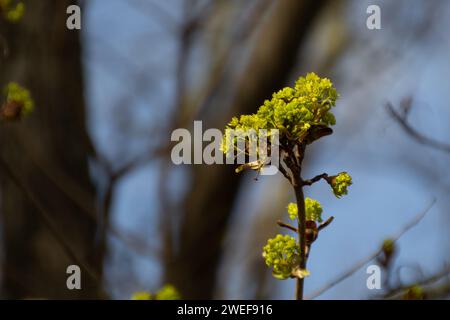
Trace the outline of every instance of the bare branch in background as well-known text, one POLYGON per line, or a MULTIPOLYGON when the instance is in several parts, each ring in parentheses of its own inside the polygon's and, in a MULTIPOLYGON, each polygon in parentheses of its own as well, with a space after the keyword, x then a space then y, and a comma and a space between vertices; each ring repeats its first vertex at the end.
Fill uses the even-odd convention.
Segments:
POLYGON ((168 31, 171 34, 175 34, 176 32, 177 23, 176 18, 161 6, 161 3, 157 3, 157 1, 133 0, 126 3, 138 12, 144 14, 148 15, 149 20, 156 20, 160 26, 164 26, 164 31, 168 31))
MULTIPOLYGON (((411 283, 407 285, 401 285, 397 287, 393 288, 379 297, 385 299, 398 299, 402 297, 406 291, 412 287, 416 286, 425 287, 429 286, 441 280, 446 277, 448 277, 450 273, 450 267, 447 266, 439 272, 433 275, 424 278, 424 279, 411 283)), ((427 293, 437 295, 438 291, 436 290, 442 291, 443 287, 436 286, 435 288, 424 288, 424 294, 427 295, 427 293)), ((449 288, 450 282, 444 284, 444 288, 449 288)), ((446 294, 450 293, 450 290, 447 289, 446 294)), ((444 294, 446 292, 440 292, 440 294, 444 294)))
MULTIPOLYGON (((80 209, 80 213, 84 214, 95 222, 100 225, 98 214, 94 207, 89 206, 88 195, 79 185, 64 172, 59 171, 57 167, 51 164, 44 165, 34 151, 32 144, 28 143, 29 139, 23 139, 17 142, 17 146, 21 146, 24 153, 37 170, 42 172, 47 179, 72 202, 80 209)), ((110 212, 111 207, 112 197, 116 184, 124 177, 141 166, 158 157, 161 152, 166 152, 163 150, 155 149, 143 154, 132 160, 115 171, 111 168, 111 164, 104 158, 98 159, 101 163, 108 175, 108 182, 101 210, 110 212)), ((118 230, 115 226, 110 224, 109 221, 101 221, 105 224, 104 228, 113 236, 124 243, 127 247, 145 257, 154 258, 160 254, 155 246, 151 246, 137 236, 118 230)), ((102 239, 106 240, 106 234, 104 234, 102 239)))
POLYGON ((386 105, 387 110, 392 116, 400 125, 404 131, 416 141, 421 144, 427 146, 431 147, 435 149, 450 153, 450 145, 438 141, 423 134, 418 131, 412 126, 408 122, 407 116, 411 107, 411 101, 410 99, 408 103, 402 107, 403 111, 402 113, 396 111, 392 104, 389 101, 386 105))
MULTIPOLYGON (((40 216, 41 220, 59 243, 70 258, 85 270, 92 279, 99 283, 101 282, 101 277, 76 250, 72 245, 70 241, 66 238, 65 234, 61 232, 59 226, 55 222, 50 214, 46 210, 35 195, 33 193, 22 181, 7 162, 0 156, 0 167, 9 177, 17 186, 36 208, 40 216)), ((102 292, 98 293, 105 298, 107 297, 106 293, 102 292)))
MULTIPOLYGON (((374 259, 382 253, 382 247, 373 253, 355 263, 351 268, 335 278, 335 279, 326 284, 321 288, 313 292, 307 299, 312 299, 316 298, 335 286, 352 275, 369 262, 374 259)), ((437 200, 433 199, 426 209, 416 216, 397 234, 391 239, 395 242, 399 240, 402 236, 415 226, 423 219, 433 206, 436 201, 437 200)))

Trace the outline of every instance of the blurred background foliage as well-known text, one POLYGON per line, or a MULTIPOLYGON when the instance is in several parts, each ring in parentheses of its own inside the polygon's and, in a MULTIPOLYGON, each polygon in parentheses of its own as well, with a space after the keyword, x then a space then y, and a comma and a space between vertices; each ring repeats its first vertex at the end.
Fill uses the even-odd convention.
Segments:
POLYGON ((170 133, 177 128, 192 128, 194 120, 203 120, 203 128, 223 128, 231 116, 254 112, 271 93, 310 71, 331 78, 341 96, 337 103, 335 133, 312 145, 306 160, 305 176, 310 177, 323 172, 349 171, 354 183, 348 197, 336 202, 324 183, 308 189, 307 196, 320 199, 325 214, 336 216, 332 226, 321 234, 308 261, 311 275, 306 282, 306 296, 331 299, 402 298, 446 298, 449 294, 449 207, 450 112, 447 95, 449 91, 450 3, 444 0, 429 1, 229 0, 82 0, 82 31, 66 30, 66 8, 75 1, 25 1, 25 16, 15 25, 0 19, 0 86, 14 81, 26 87, 34 98, 35 110, 24 121, 0 125, 1 297, 6 298, 130 298, 134 292, 155 292, 166 284, 173 284, 184 298, 292 299, 294 281, 274 281, 261 256, 264 242, 278 231, 275 222, 295 197, 282 176, 262 177, 256 182, 253 174, 235 175, 233 166, 217 165, 174 166, 170 159, 170 133), (373 262, 383 266, 383 290, 368 291, 366 267, 373 262), (78 264, 82 270, 82 291, 65 289, 67 265, 78 264), (366 29, 367 7, 373 3, 381 6, 381 30, 366 29), (433 198, 435 204, 422 216, 433 198))

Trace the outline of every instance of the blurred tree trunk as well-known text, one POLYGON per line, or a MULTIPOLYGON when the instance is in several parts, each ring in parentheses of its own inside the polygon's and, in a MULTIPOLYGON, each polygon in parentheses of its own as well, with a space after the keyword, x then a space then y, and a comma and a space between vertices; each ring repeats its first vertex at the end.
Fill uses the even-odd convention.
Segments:
MULTIPOLYGON (((216 290, 218 270, 222 253, 222 241, 226 232, 231 213, 239 188, 241 179, 230 166, 193 166, 191 188, 185 197, 182 208, 178 249, 171 260, 166 261, 165 269, 167 281, 178 287, 185 298, 192 299, 212 299, 216 290)), ((230 115, 253 112, 276 90, 285 85, 297 60, 298 53, 314 19, 327 1, 309 0, 276 1, 270 16, 261 27, 246 68, 235 82, 239 84, 230 115)), ((208 119, 204 127, 222 128, 228 119, 208 119)))
POLYGON ((66 8, 74 2, 70 0, 42 0, 38 1, 26 1, 27 9, 24 19, 17 24, 12 25, 1 22, 0 32, 7 42, 9 49, 8 56, 0 58, 0 85, 4 86, 9 81, 16 81, 30 90, 35 101, 35 110, 30 117, 19 123, 0 125, 0 155, 14 174, 29 190, 29 194, 6 174, 0 166, 3 252, 2 257, 2 292, 4 297, 13 298, 39 297, 46 298, 98 298, 101 285, 102 252, 96 251, 95 242, 96 223, 92 216, 86 215, 85 211, 95 212, 95 191, 89 177, 88 158, 92 150, 86 130, 85 108, 84 104, 80 41, 78 31, 69 31, 66 27, 66 8), (66 269, 69 265, 78 264, 79 259, 83 261, 81 276, 82 290, 68 290, 66 286, 66 269), (42 210, 37 210, 41 206, 58 231, 63 236, 64 241, 57 237, 42 219, 42 210), (82 190, 84 211, 73 200, 75 190, 82 190), (84 266, 89 266, 91 273, 86 272, 84 266), (68 246, 73 251, 68 253, 68 246))

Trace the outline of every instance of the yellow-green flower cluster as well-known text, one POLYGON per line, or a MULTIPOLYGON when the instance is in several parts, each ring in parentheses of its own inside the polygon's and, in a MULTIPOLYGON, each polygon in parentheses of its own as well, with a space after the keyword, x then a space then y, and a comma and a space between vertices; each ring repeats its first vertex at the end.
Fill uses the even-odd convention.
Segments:
MULTIPOLYGON (((316 200, 306 197, 305 200, 305 211, 306 221, 315 221, 322 222, 322 218, 321 215, 323 211, 323 210, 320 203, 316 200)), ((293 203, 289 203, 288 207, 287 208, 288 213, 291 220, 294 220, 298 218, 298 209, 297 204, 293 203)))
POLYGON ((346 195, 348 192, 347 187, 351 185, 352 183, 352 179, 350 175, 346 172, 344 172, 340 173, 331 179, 331 186, 336 197, 339 198, 343 195, 346 195))
POLYGON ((177 300, 181 299, 181 297, 179 293, 173 285, 167 284, 156 293, 155 298, 157 300, 177 300))
POLYGON ((293 269, 298 266, 299 260, 299 254, 300 250, 295 238, 288 235, 284 235, 278 234, 275 238, 269 239, 267 243, 263 248, 263 253, 262 255, 265 260, 267 266, 273 267, 272 275, 276 278, 282 280, 289 278, 292 274, 293 269))
POLYGON ((298 209, 297 204, 293 203, 289 203, 287 207, 287 211, 291 220, 294 220, 298 218, 298 209))
POLYGON ((132 295, 131 300, 177 300, 181 299, 181 297, 179 293, 174 286, 168 284, 164 286, 154 295, 153 296, 150 292, 144 291, 142 291, 136 292, 132 295))
POLYGON ((425 299, 425 293, 422 287, 418 285, 413 285, 404 293, 403 298, 405 300, 421 300, 425 299))
MULTIPOLYGON (((234 116, 227 126, 225 132, 224 137, 221 144, 221 151, 226 154, 227 152, 237 150, 238 154, 240 152, 249 153, 244 150, 238 149, 238 140, 242 139, 246 146, 248 145, 248 141, 252 141, 257 144, 259 139, 266 139, 270 137, 273 132, 269 132, 271 128, 267 129, 264 122, 255 114, 252 115, 243 115, 239 118, 235 117, 234 116), (262 136, 263 132, 258 130, 266 130, 266 136, 262 136)), ((259 157, 259 148, 255 148, 255 151, 259 157)))
POLYGON ((152 296, 151 293, 144 291, 138 291, 140 292, 136 292, 132 295, 131 300, 152 300, 152 296))
POLYGON ((20 105, 22 109, 21 110, 21 116, 25 116, 32 112, 34 107, 34 103, 28 90, 22 87, 18 84, 14 82, 10 82, 4 89, 4 93, 6 97, 6 103, 14 102, 20 105))
POLYGON ((310 128, 315 125, 321 125, 330 126, 335 124, 335 119, 330 110, 335 104, 338 94, 331 81, 326 78, 321 78, 314 73, 309 73, 304 77, 300 77, 296 82, 294 88, 288 87, 284 88, 273 94, 272 100, 266 100, 256 113, 251 115, 242 115, 240 118, 234 117, 228 125, 227 129, 241 130, 278 129, 280 132, 280 140, 286 139, 297 141, 305 138, 310 128))
POLYGON ((393 239, 387 238, 389 239, 385 239, 382 244, 382 250, 387 254, 392 254, 394 252, 395 248, 395 240, 393 239))
POLYGON ((11 0, 0 0, 0 14, 8 21, 13 23, 17 22, 23 17, 25 10, 25 4, 22 2, 13 3, 13 1, 11 0))
POLYGON ((306 220, 309 221, 315 221, 322 222, 322 218, 321 215, 323 211, 323 210, 320 203, 316 200, 307 197, 305 200, 305 208, 306 220))

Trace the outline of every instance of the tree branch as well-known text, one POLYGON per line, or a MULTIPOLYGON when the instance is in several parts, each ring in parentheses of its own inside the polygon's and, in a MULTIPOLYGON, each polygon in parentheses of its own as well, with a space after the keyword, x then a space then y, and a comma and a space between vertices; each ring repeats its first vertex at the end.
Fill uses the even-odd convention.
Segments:
MULTIPOLYGON (((305 224, 306 224, 305 204, 304 199, 303 188, 301 184, 296 184, 294 187, 297 203, 298 211, 298 231, 300 251, 300 257, 299 268, 302 270, 306 269, 306 228, 305 224)), ((296 300, 303 300, 304 282, 304 278, 297 278, 296 293, 296 300)))
MULTIPOLYGON (((77 264, 83 268, 89 275, 93 279, 98 282, 101 282, 100 277, 91 266, 80 257, 72 247, 69 242, 61 231, 59 227, 55 224, 52 218, 43 207, 40 202, 24 183, 20 179, 13 171, 6 161, 0 156, 0 164, 9 177, 24 194, 36 208, 41 220, 53 235, 58 242, 65 251, 69 258, 73 260, 77 264)), ((106 299, 107 296, 102 290, 99 294, 106 299)))
POLYGON ((391 103, 387 102, 386 107, 389 112, 393 117, 400 125, 408 135, 409 135, 420 144, 429 146, 434 148, 445 152, 450 153, 450 145, 437 141, 424 135, 420 133, 414 128, 409 124, 406 117, 407 113, 403 116, 398 113, 394 108, 391 103))
POLYGON ((319 231, 320 231, 328 226, 334 219, 334 217, 332 216, 330 217, 326 220, 326 221, 319 225, 318 230, 319 231))
MULTIPOLYGON (((366 264, 377 257, 382 251, 382 247, 367 257, 355 263, 353 267, 338 276, 333 280, 326 284, 321 288, 317 290, 307 298, 313 299, 321 295, 338 284, 352 275, 366 264)), ((412 228, 418 224, 426 215, 435 203, 437 199, 433 199, 426 209, 416 216, 396 235, 392 238, 394 242, 396 241, 412 228)))
POLYGON ((319 175, 318 175, 311 179, 305 180, 302 181, 302 185, 306 186, 310 186, 314 183, 317 182, 322 179, 326 180, 328 183, 328 174, 324 173, 323 173, 319 175))
POLYGON ((439 272, 420 281, 407 285, 401 285, 397 287, 390 290, 382 296, 385 299, 396 299, 400 296, 407 290, 413 286, 417 285, 422 286, 430 285, 431 284, 436 282, 449 275, 450 273, 450 267, 448 266, 439 272))
POLYGON ((298 229, 290 225, 285 223, 280 220, 278 220, 277 223, 280 227, 283 227, 295 232, 298 232, 298 229))

